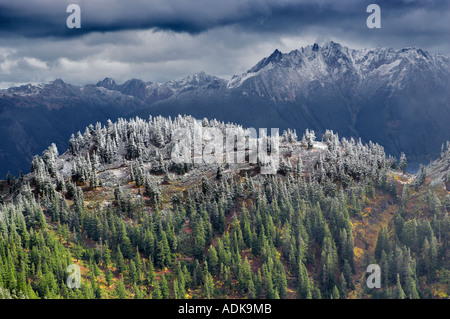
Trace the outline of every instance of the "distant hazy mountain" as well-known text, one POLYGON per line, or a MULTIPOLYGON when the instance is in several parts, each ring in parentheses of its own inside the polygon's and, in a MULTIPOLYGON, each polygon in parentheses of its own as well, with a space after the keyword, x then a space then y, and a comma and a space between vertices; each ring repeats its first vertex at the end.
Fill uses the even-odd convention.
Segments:
POLYGON ((148 104, 152 104, 160 100, 163 100, 180 93, 197 89, 204 86, 211 88, 215 88, 223 86, 228 82, 224 80, 201 72, 181 79, 170 81, 165 83, 147 82, 137 79, 129 80, 118 86, 112 78, 106 78, 102 81, 98 82, 95 86, 106 88, 106 89, 118 91, 124 94, 136 97, 148 104))
POLYGON ((448 57, 430 54, 417 48, 408 48, 397 50, 383 48, 359 50, 354 50, 333 42, 329 42, 322 46, 316 44, 286 53, 276 50, 242 75, 235 76, 228 81, 203 73, 164 83, 146 82, 134 79, 118 85, 109 77, 95 85, 73 86, 57 80, 48 84, 23 86, 0 91, 0 176, 5 176, 8 170, 17 175, 20 168, 28 173, 32 155, 41 153, 50 143, 55 142, 61 151, 67 147, 66 140, 74 133, 92 123, 121 117, 188 114, 198 118, 208 117, 256 128, 295 128, 300 134, 307 128, 314 129, 320 134, 326 129, 333 129, 342 136, 360 137, 365 141, 372 140, 385 146, 386 152, 396 156, 403 150, 412 165, 438 157, 441 144, 450 138, 450 95, 449 91, 450 61, 448 57))

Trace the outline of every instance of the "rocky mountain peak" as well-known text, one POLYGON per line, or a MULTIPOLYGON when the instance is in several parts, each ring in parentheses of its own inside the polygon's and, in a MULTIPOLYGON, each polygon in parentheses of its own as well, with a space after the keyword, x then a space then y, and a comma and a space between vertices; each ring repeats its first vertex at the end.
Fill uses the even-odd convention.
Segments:
POLYGON ((109 89, 115 89, 117 86, 116 82, 111 78, 110 77, 106 77, 104 80, 97 82, 96 86, 101 87, 103 87, 109 89))

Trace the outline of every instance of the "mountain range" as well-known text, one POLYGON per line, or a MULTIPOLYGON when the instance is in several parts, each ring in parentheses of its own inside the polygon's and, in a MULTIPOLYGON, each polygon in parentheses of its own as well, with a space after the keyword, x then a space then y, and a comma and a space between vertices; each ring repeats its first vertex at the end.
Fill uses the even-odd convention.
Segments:
POLYGON ((204 117, 238 123, 246 127, 263 128, 293 128, 300 132, 308 128, 319 134, 330 128, 344 137, 359 137, 365 142, 371 140, 383 145, 387 153, 397 156, 402 152, 407 154, 409 169, 415 169, 419 163, 425 163, 439 156, 441 144, 450 139, 450 101, 449 96, 450 58, 439 54, 431 54, 421 49, 411 47, 398 50, 383 48, 355 50, 331 41, 321 46, 315 44, 285 53, 276 50, 247 71, 227 80, 201 72, 184 78, 163 83, 150 82, 134 79, 118 85, 111 77, 94 84, 75 86, 58 80, 45 84, 19 86, 0 91, 0 133, 3 137, 0 141, 0 175, 5 176, 8 170, 16 176, 21 169, 24 173, 29 172, 32 156, 40 153, 53 141, 61 151, 66 149, 69 136, 93 123, 116 119, 122 117, 175 116, 179 114, 188 114, 200 119, 204 117))

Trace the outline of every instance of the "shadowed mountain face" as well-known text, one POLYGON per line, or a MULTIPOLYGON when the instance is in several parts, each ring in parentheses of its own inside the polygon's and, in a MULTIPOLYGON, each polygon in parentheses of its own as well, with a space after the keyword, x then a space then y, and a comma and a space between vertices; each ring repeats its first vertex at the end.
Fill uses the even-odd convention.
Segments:
POLYGON ((307 128, 314 129, 319 135, 329 128, 343 136, 361 137, 365 141, 371 140, 383 145, 388 153, 397 156, 403 151, 407 154, 412 169, 420 162, 427 163, 430 159, 438 157, 441 144, 450 138, 450 101, 449 97, 450 59, 441 55, 433 55, 416 48, 397 50, 383 48, 355 50, 330 42, 321 47, 316 44, 286 53, 276 50, 268 57, 263 59, 246 72, 227 81, 202 72, 185 78, 164 83, 146 82, 134 79, 118 85, 109 77, 95 85, 73 86, 57 80, 48 84, 35 86, 29 85, 0 91, 0 176, 5 176, 8 170, 17 175, 20 169, 28 173, 32 155, 41 153, 50 143, 55 142, 61 152, 68 147, 66 142, 71 135, 91 124, 121 117, 175 116, 179 114, 188 114, 198 118, 206 117, 239 123, 246 127, 265 128, 296 129, 300 135, 307 128))

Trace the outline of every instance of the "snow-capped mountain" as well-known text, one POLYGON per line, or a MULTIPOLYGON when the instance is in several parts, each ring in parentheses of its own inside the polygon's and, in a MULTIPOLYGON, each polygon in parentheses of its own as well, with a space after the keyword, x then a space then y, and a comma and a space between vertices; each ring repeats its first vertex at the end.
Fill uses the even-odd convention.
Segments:
POLYGON ((412 164, 428 163, 430 159, 438 157, 441 144, 450 138, 450 95, 449 91, 450 61, 448 57, 438 54, 432 54, 414 47, 397 50, 386 48, 355 50, 333 42, 328 42, 323 45, 314 44, 286 53, 276 50, 242 74, 232 77, 229 81, 201 72, 184 78, 162 83, 132 79, 118 85, 111 77, 94 84, 75 86, 58 80, 45 84, 29 84, 0 91, 0 132, 4 138, 0 142, 0 177, 10 171, 17 175, 19 170, 28 171, 32 155, 39 154, 52 142, 56 142, 59 149, 65 149, 69 137, 89 124, 124 117, 157 115, 172 116, 187 114, 200 118, 206 117, 238 123, 247 127, 293 129, 303 131, 307 128, 315 130, 319 134, 330 128, 342 136, 360 137, 365 141, 372 140, 385 146, 387 152, 397 156, 404 151, 412 164))
POLYGON ((214 117, 255 127, 295 128, 300 131, 310 127, 322 134, 326 128, 331 128, 345 136, 357 136, 366 141, 374 140, 384 145, 389 153, 397 156, 403 151, 409 154, 412 163, 427 162, 432 158, 438 156, 441 143, 450 138, 450 95, 449 90, 450 58, 439 54, 431 54, 418 48, 410 47, 399 50, 381 48, 357 50, 346 47, 334 42, 328 42, 321 46, 315 44, 285 53, 276 50, 244 73, 233 77, 225 86, 212 90, 197 90, 187 93, 182 92, 167 99, 156 103, 146 110, 140 110, 137 114, 144 116, 149 113, 166 115, 179 114, 214 117))
POLYGON ((413 80, 419 73, 424 75, 431 74, 438 80, 447 80, 450 69, 450 60, 442 55, 433 55, 413 47, 398 50, 382 48, 358 50, 350 49, 332 41, 321 47, 315 44, 284 54, 277 49, 268 57, 263 59, 246 72, 239 76, 235 76, 228 82, 227 87, 231 89, 241 87, 265 97, 266 95, 278 101, 294 101, 298 94, 308 94, 308 89, 312 83, 319 83, 322 87, 328 84, 335 85, 344 92, 349 91, 357 95, 369 94, 374 95, 379 88, 386 84, 393 90, 402 90, 409 80, 413 80))
POLYGON ((129 80, 119 86, 112 78, 106 78, 95 85, 98 87, 102 87, 136 97, 147 103, 151 104, 157 101, 166 99, 177 93, 197 89, 201 87, 216 87, 225 85, 227 81, 214 76, 208 75, 204 72, 200 72, 183 78, 166 82, 147 82, 137 79, 129 80))

